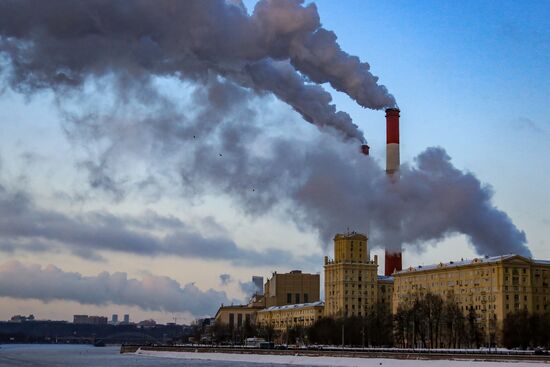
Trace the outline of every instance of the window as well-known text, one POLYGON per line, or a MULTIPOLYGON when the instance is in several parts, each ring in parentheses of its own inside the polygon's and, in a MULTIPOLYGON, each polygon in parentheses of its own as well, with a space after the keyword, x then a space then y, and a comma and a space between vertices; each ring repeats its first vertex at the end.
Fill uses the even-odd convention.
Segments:
POLYGON ((243 317, 241 316, 244 316, 240 313, 239 312, 237 319, 238 326, 241 327, 243 323, 243 317))
POLYGON ((287 304, 291 304, 292 302, 292 297, 291 293, 287 293, 287 304))
POLYGON ((309 301, 308 293, 304 293, 304 303, 308 303, 309 301))
POLYGON ((235 320, 234 315, 235 314, 231 313, 229 315, 229 326, 232 327, 234 326, 234 322, 235 320))
POLYGON ((300 295, 301 294, 297 293, 295 295, 295 303, 298 304, 300 303, 300 295))

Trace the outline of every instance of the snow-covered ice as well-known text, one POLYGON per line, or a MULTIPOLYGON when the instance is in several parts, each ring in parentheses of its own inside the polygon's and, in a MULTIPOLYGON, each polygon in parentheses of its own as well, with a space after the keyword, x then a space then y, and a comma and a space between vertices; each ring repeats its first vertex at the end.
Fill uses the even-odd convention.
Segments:
POLYGON ((289 355, 242 354, 225 353, 181 352, 168 352, 160 351, 138 350, 136 354, 166 358, 172 358, 192 360, 228 361, 233 362, 268 364, 278 364, 306 366, 361 367, 365 366, 400 367, 456 367, 463 366, 486 367, 532 367, 537 364, 543 364, 544 362, 490 361, 492 362, 461 359, 451 360, 427 360, 423 359, 415 360, 391 359, 379 358, 358 358, 315 356, 289 355))

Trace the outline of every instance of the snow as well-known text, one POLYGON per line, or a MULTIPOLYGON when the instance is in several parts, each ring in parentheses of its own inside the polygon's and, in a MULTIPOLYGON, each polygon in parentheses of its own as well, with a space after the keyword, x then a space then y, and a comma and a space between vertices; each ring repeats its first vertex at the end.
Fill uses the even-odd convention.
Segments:
POLYGON ((452 367, 457 366, 494 367, 521 367, 525 366, 533 367, 535 362, 499 361, 488 362, 484 361, 466 360, 409 360, 377 358, 353 358, 320 356, 282 355, 244 354, 223 353, 183 352, 171 352, 143 350, 139 349, 135 354, 155 357, 194 360, 224 361, 233 362, 267 364, 279 364, 305 366, 323 366, 346 367, 376 366, 391 367, 452 367))

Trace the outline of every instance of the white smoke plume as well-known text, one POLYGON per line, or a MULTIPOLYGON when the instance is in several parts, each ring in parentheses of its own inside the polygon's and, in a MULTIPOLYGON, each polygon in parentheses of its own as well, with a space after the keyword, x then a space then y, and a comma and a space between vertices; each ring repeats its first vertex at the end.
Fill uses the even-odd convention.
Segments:
POLYGON ((369 65, 341 50, 333 33, 322 28, 315 4, 304 6, 301 0, 263 0, 258 3, 250 16, 242 6, 220 0, 158 1, 137 0, 130 2, 122 0, 107 1, 97 0, 86 1, 56 0, 46 2, 38 0, 11 1, 3 0, 0 4, 0 53, 11 62, 10 84, 19 90, 28 91, 38 88, 61 88, 81 85, 86 78, 114 74, 121 79, 143 82, 152 76, 176 76, 183 79, 201 79, 209 72, 220 74, 239 84, 261 91, 272 92, 302 114, 308 122, 323 126, 328 124, 341 131, 345 137, 363 140, 362 134, 345 113, 336 113, 329 94, 318 85, 310 86, 307 79, 317 83, 328 83, 336 89, 346 93, 364 107, 378 109, 395 105, 395 100, 370 72, 369 65))
POLYGON ((176 165, 184 193, 191 197, 209 191, 230 196, 249 215, 267 214, 277 207, 286 207, 287 217, 306 230, 316 229, 325 245, 332 236, 348 227, 368 232, 371 246, 394 248, 407 244, 419 246, 457 233, 466 235, 478 253, 490 255, 512 252, 529 256, 525 233, 518 229, 507 215, 492 204, 492 191, 472 174, 463 172, 454 167, 443 148, 430 148, 419 155, 414 166, 402 166, 399 181, 390 186, 384 171, 371 158, 358 154, 356 144, 349 144, 349 139, 363 141, 363 136, 346 113, 337 111, 329 93, 317 83, 329 83, 333 88, 346 93, 364 107, 378 109, 395 106, 395 100, 370 72, 369 65, 341 50, 333 33, 322 28, 315 5, 291 0, 262 0, 249 16, 242 5, 219 0, 181 1, 137 1, 0 0, 0 52, 5 62, 4 74, 11 88, 28 94, 44 87, 55 91, 68 123, 66 128, 70 137, 88 145, 99 140, 112 142, 99 161, 83 165, 89 172, 91 185, 122 199, 127 188, 117 178, 116 161, 125 156, 176 165), (266 102, 269 93, 294 108, 306 120, 324 131, 310 139, 295 135, 273 134, 273 126, 265 126, 264 105, 260 110, 256 102, 266 102), (191 86, 191 101, 163 95, 154 83, 164 77, 191 86), (97 108, 84 96, 87 85, 104 83, 103 92, 115 102, 97 108), (64 100, 70 100, 79 107, 77 112, 62 107, 64 100))

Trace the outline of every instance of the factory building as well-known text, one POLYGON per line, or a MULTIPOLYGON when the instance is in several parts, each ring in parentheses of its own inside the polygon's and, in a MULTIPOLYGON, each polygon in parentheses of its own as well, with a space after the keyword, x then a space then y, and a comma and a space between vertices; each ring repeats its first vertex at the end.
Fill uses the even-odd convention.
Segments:
POLYGON ((266 307, 279 306, 293 304, 310 303, 320 301, 320 275, 303 273, 299 270, 294 270, 288 273, 280 273, 274 272, 271 278, 266 281, 264 288, 264 294, 266 307))
POLYGON ((282 306, 273 306, 257 312, 257 324, 266 326, 269 325, 273 327, 275 331, 282 332, 291 328, 299 326, 302 327, 308 327, 312 325, 324 315, 324 302, 320 301, 316 302, 299 304, 294 304, 282 306))
POLYGON ((429 292, 439 295, 444 299, 454 300, 465 314, 474 310, 483 332, 497 334, 501 328, 504 319, 508 313, 524 309, 531 313, 547 311, 550 301, 550 261, 533 260, 517 255, 502 255, 504 256, 485 257, 426 266, 413 267, 394 273, 393 312, 395 313, 400 306, 412 302, 421 295, 429 292))

